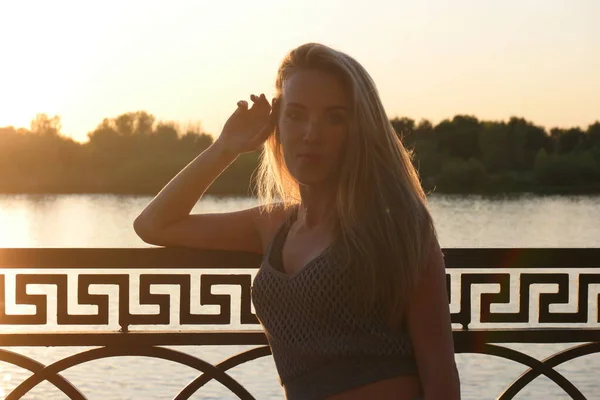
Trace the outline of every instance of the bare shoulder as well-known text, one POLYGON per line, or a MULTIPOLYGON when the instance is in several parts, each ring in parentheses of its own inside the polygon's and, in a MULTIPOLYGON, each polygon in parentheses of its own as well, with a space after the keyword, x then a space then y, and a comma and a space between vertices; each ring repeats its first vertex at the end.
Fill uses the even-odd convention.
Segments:
POLYGON ((268 212, 262 207, 257 207, 257 213, 255 221, 255 225, 261 239, 262 249, 264 253, 276 233, 284 222, 286 217, 286 211, 283 205, 278 203, 272 207, 268 212))
POLYGON ((285 218, 285 210, 282 204, 275 204, 268 209, 264 205, 232 212, 192 214, 166 227, 157 228, 143 219, 136 220, 134 228, 139 237, 147 243, 160 246, 173 246, 238 251, 246 251, 263 254, 278 228, 283 222, 285 218))

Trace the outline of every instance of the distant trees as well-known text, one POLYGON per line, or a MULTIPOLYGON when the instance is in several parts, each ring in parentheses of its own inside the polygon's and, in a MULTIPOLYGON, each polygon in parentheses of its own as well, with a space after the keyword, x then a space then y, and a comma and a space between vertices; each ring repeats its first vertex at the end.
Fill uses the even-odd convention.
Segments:
POLYGON ((102 174, 96 174, 95 179, 110 191, 141 193, 156 193, 180 170, 195 157, 211 145, 213 140, 211 136, 202 132, 199 125, 190 125, 184 130, 176 122, 164 121, 156 122, 155 117, 144 111, 123 114, 111 119, 104 119, 96 129, 88 134, 89 141, 85 145, 91 171, 102 171, 102 174))
POLYGON ((94 131, 88 133, 89 146, 98 151, 117 151, 123 153, 133 151, 155 151, 159 150, 186 151, 197 153, 201 152, 212 143, 212 137, 206 133, 202 133, 199 125, 187 127, 184 134, 177 123, 166 121, 155 122, 155 117, 143 111, 122 114, 112 119, 105 118, 94 131))
POLYGON ((38 114, 31 123, 30 130, 18 129, 11 127, 0 128, 0 192, 22 192, 26 193, 37 192, 41 188, 50 190, 76 170, 81 165, 80 150, 82 146, 71 139, 61 135, 60 116, 49 117, 44 114, 38 114))
POLYGON ((447 119, 434 126, 425 119, 417 124, 410 118, 394 118, 391 122, 406 147, 413 151, 415 164, 426 188, 446 192, 478 192, 491 193, 524 191, 547 192, 600 192, 600 122, 593 123, 585 131, 580 128, 561 129, 553 127, 549 134, 542 128, 522 118, 512 117, 507 121, 480 121, 473 116, 458 115, 451 119, 447 119))
MULTIPOLYGON (((548 131, 522 118, 513 117, 506 121, 482 121, 470 115, 457 115, 435 125, 426 120, 416 121, 408 117, 394 118, 390 122, 409 151, 426 190, 462 193, 494 193, 517 192, 575 193, 600 192, 600 120, 586 128, 553 128, 548 131)), ((0 193, 116 193, 155 194, 180 170, 195 157, 212 144, 214 138, 202 131, 200 125, 181 126, 173 121, 156 121, 154 116, 144 111, 137 111, 103 119, 93 131, 88 133, 88 142, 81 144, 61 134, 60 117, 38 114, 32 122, 29 130, 10 127, 0 128, 0 193)), ((252 194, 252 178, 259 161, 259 152, 242 155, 219 178, 208 191, 215 194, 252 194)))
POLYGON ((43 136, 59 136, 61 128, 60 118, 59 116, 49 117, 45 114, 39 113, 31 123, 30 130, 33 133, 43 136))
MULTIPOLYGON (((0 192, 55 193, 86 192, 91 193, 155 193, 192 159, 209 146, 213 140, 211 136, 202 132, 199 125, 190 125, 183 131, 177 123, 163 121, 157 122, 154 116, 144 111, 123 114, 113 118, 105 118, 88 136, 89 141, 82 145, 60 134, 60 118, 39 114, 32 122, 30 130, 16 130, 12 127, 0 128, 0 192)), ((245 192, 238 179, 238 192, 245 192)))

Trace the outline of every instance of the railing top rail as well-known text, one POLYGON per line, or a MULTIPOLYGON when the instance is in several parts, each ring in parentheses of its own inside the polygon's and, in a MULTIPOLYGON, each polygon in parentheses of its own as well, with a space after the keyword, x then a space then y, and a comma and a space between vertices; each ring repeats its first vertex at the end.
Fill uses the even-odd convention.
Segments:
MULTIPOLYGON (((171 248, 0 248, 0 268, 41 268, 82 269, 94 268, 109 269, 202 268, 212 269, 227 268, 257 268, 261 261, 261 255, 255 253, 214 250, 206 250, 169 247, 171 248)), ((446 268, 462 268, 467 269, 486 268, 600 268, 600 248, 444 248, 446 268)))
MULTIPOLYGON (((0 334, 0 347, 27 346, 99 346, 110 345, 114 346, 165 345, 197 346, 208 345, 262 345, 268 343, 264 331, 254 330, 193 330, 181 331, 157 330, 155 331, 130 331, 125 333, 112 331, 36 332, 6 333, 0 334)), ((600 328, 555 328, 551 329, 517 328, 505 329, 477 329, 469 330, 455 329, 453 333, 455 343, 573 343, 600 342, 600 328)))

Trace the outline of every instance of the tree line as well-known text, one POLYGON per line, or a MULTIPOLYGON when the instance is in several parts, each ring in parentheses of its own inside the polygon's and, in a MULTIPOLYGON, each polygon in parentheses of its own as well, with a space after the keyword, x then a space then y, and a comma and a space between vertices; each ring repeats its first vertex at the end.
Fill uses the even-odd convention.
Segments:
MULTIPOLYGON (((567 129, 553 128, 548 131, 522 118, 513 117, 506 121, 484 121, 468 115, 458 115, 434 125, 425 119, 419 122, 405 117, 392 119, 391 123, 413 155, 413 160, 426 190, 447 193, 496 193, 519 192, 552 193, 600 193, 600 121, 590 124, 586 130, 577 127, 567 129)), ((155 194, 180 170, 213 142, 212 136, 202 131, 199 125, 183 127, 174 122, 160 121, 144 110, 104 119, 88 136, 88 142, 79 143, 61 133, 60 117, 37 114, 29 129, 9 127, 0 128, 0 193, 84 193, 155 194)), ((252 178, 259 161, 259 153, 249 153, 241 156, 219 177, 209 190, 212 195, 253 195, 252 178)))
POLYGON ((584 130, 578 127, 565 129, 553 128, 548 131, 522 118, 512 117, 507 121, 481 121, 472 116, 458 115, 453 118, 442 121, 435 126, 425 120, 418 123, 409 118, 396 118, 391 122, 401 136, 406 146, 414 152, 416 165, 423 180, 424 186, 444 192, 472 192, 495 193, 518 192, 559 193, 600 193, 600 120, 590 125, 584 130))

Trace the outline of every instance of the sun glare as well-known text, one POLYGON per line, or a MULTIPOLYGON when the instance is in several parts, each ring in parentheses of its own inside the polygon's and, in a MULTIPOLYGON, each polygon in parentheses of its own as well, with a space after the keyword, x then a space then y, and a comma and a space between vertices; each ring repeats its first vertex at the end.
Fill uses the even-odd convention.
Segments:
MULTIPOLYGON (((12 209, 9 207, 0 208, 0 248, 23 247, 32 247, 30 241, 29 229, 26 212, 23 208, 17 209, 12 209)), ((4 202, 5 206, 8 202, 4 202)))
POLYGON ((29 128, 31 120, 39 113, 51 115, 61 114, 70 100, 76 93, 77 86, 86 72, 86 64, 90 62, 87 52, 94 43, 94 37, 82 34, 78 35, 73 33, 79 31, 84 21, 73 23, 70 16, 62 9, 40 1, 34 5, 16 2, 0 5, 0 15, 6 16, 0 25, 0 37, 11 38, 0 42, 0 56, 3 60, 0 66, 0 127, 9 126, 29 128))

